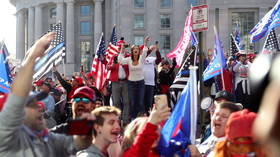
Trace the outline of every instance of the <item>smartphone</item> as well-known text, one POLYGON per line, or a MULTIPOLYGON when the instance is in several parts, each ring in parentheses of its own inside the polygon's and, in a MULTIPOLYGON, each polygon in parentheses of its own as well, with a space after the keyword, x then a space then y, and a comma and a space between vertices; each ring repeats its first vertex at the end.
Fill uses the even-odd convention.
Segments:
POLYGON ((68 123, 67 130, 67 134, 70 135, 90 135, 92 133, 94 121, 93 120, 79 119, 72 119, 74 120, 70 120, 66 123, 68 123))
POLYGON ((159 95, 155 95, 154 97, 154 101, 157 109, 158 108, 165 108, 163 107, 168 106, 168 102, 167 95, 165 94, 161 94, 159 95))

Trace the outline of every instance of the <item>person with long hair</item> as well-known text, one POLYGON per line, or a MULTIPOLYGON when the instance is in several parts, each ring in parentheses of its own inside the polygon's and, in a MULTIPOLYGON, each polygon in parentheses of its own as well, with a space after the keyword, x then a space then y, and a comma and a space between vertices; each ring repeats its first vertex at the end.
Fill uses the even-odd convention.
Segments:
POLYGON ((138 113, 143 113, 145 112, 145 108, 143 103, 144 97, 145 88, 143 66, 145 62, 145 57, 146 59, 148 49, 147 46, 147 42, 149 41, 149 37, 144 38, 144 47, 141 55, 141 51, 139 45, 132 46, 131 51, 131 58, 125 58, 124 55, 124 46, 122 43, 121 48, 121 52, 119 56, 118 57, 118 62, 121 64, 128 64, 129 73, 128 80, 128 95, 130 103, 131 111, 131 118, 136 118, 138 115, 138 113))
POLYGON ((164 121, 168 118, 170 114, 170 110, 167 106, 163 107, 157 107, 157 108, 154 106, 149 117, 139 117, 134 120, 126 127, 122 144, 122 157, 159 157, 156 147, 159 139, 160 131, 160 123, 164 121))

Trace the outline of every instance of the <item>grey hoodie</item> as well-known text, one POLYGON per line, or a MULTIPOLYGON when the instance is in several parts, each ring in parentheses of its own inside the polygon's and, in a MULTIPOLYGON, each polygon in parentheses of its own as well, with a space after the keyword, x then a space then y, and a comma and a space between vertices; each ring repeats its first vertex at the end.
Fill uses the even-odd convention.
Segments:
POLYGON ((106 157, 93 143, 91 146, 84 150, 80 151, 76 154, 76 157, 106 157))
POLYGON ((23 125, 24 115, 24 104, 25 100, 10 93, 5 104, 3 109, 0 113, 0 156, 3 157, 59 157, 68 156, 76 152, 74 146, 73 138, 70 136, 61 135, 59 134, 49 133, 47 137, 43 138, 39 138, 33 135, 31 130, 26 126, 23 125))

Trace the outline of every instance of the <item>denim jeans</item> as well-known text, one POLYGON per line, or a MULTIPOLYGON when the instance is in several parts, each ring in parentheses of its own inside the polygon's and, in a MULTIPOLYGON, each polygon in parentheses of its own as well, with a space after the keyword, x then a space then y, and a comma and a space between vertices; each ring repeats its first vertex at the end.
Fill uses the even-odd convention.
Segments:
POLYGON ((135 118, 137 117, 139 113, 145 113, 145 108, 143 103, 144 101, 144 97, 145 87, 144 80, 139 80, 141 81, 128 81, 128 93, 131 110, 131 118, 135 118))
POLYGON ((148 113, 149 109, 152 107, 153 103, 154 92, 155 86, 147 85, 145 85, 144 103, 145 109, 145 113, 148 113))

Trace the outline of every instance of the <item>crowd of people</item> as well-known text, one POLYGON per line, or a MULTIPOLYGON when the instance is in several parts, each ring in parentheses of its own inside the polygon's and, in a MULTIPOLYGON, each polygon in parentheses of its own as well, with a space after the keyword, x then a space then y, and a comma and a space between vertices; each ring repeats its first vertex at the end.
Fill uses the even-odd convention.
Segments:
MULTIPOLYGON (((28 51, 20 69, 13 81, 10 92, 0 97, 1 102, 0 123, 0 156, 24 156, 28 157, 49 156, 106 157, 116 157, 120 156, 127 157, 150 157, 160 156, 161 152, 157 147, 160 136, 160 131, 165 121, 169 118, 172 109, 167 106, 160 106, 154 103, 153 98, 156 93, 166 94, 174 79, 175 73, 176 60, 169 61, 161 57, 158 43, 148 47, 149 36, 145 38, 143 46, 132 46, 130 55, 126 50, 123 42, 120 46, 120 53, 107 67, 111 72, 110 78, 111 88, 108 83, 100 90, 96 89, 94 83, 95 76, 89 73, 82 72, 73 75, 71 80, 59 73, 54 66, 53 71, 56 79, 49 77, 33 81, 34 66, 37 59, 43 55, 56 34, 51 32, 39 39, 28 51), (160 64, 162 68, 159 72, 156 66, 160 64), (112 103, 106 99, 112 97, 112 103), (156 57, 150 56, 154 51, 156 57)), ((210 116, 210 123, 203 132, 198 133, 199 138, 196 143, 188 144, 186 149, 190 151, 191 156, 208 156, 229 157, 238 156, 277 157, 267 150, 271 150, 256 141, 253 131, 253 127, 257 114, 253 112, 248 101, 250 93, 248 74, 249 60, 246 59, 246 55, 241 52, 236 56, 237 61, 228 57, 227 67, 224 73, 225 82, 226 86, 224 91, 217 87, 218 91, 213 93, 213 100, 206 109, 210 116)), ((214 80, 210 80, 204 84, 213 87, 221 82, 221 78, 217 76, 214 80)), ((264 141, 267 136, 258 135, 264 141)), ((275 146, 268 145, 273 150, 275 146)))

